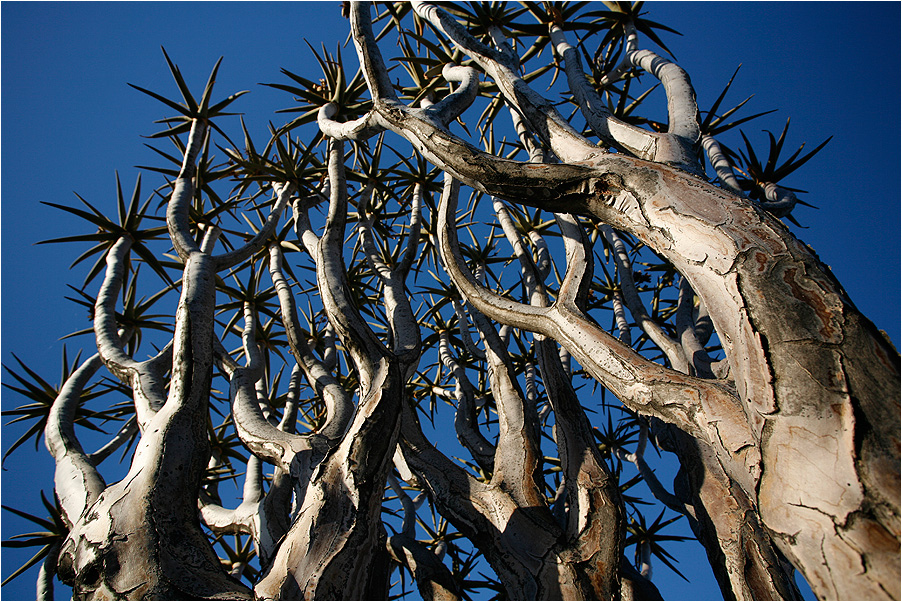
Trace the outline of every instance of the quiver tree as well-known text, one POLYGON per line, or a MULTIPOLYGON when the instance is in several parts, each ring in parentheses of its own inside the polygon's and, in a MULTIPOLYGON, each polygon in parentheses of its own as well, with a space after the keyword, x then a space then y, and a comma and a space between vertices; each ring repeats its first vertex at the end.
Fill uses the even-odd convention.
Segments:
POLYGON ((46 241, 95 243, 76 262, 97 255, 76 301, 89 307, 97 353, 69 369, 52 396, 9 370, 39 407, 15 410, 38 424, 20 442, 41 430, 56 465, 53 533, 42 539, 40 597, 50 597, 54 573, 80 598, 380 599, 414 589, 425 599, 458 599, 491 591, 513 599, 644 599, 668 595, 652 583, 652 563, 669 563, 664 527, 683 517, 703 547, 725 599, 796 599, 795 569, 820 598, 899 598, 899 355, 887 338, 860 314, 827 267, 783 225, 802 200, 782 181, 823 147, 781 159, 789 123, 760 160, 747 136, 739 153, 722 143, 723 134, 758 115, 726 121, 746 103, 720 110, 732 80, 709 109, 700 110, 693 84, 636 6, 437 4, 414 2, 377 7, 356 3, 345 6, 360 67, 354 75, 341 54, 314 53, 324 73, 318 82, 285 70, 290 83, 270 84, 296 96, 298 117, 276 130, 261 151, 242 121, 240 147, 221 129, 238 94, 212 101, 218 62, 199 101, 167 55, 181 101, 135 86, 178 113, 153 137, 172 141, 176 151, 155 149, 168 164, 149 168, 166 179, 142 205, 140 179, 128 204, 118 186, 118 222, 93 207, 54 206, 88 220, 97 232, 46 241), (667 100, 666 124, 636 116, 648 93, 636 91, 641 76, 659 81, 667 100), (85 452, 74 427, 121 421, 117 434, 94 454, 85 452), (681 467, 671 487, 650 467, 649 443, 676 455, 681 467), (126 477, 107 485, 99 464, 121 447, 134 449, 126 477), (631 490, 640 480, 666 510, 653 519, 631 490), (119 393, 130 401, 91 411, 85 404, 119 393), (402 55, 391 73, 382 53, 395 40, 402 55), (560 93, 573 110, 565 116, 539 84, 560 93), (237 497, 222 490, 229 481, 242 481, 237 497))

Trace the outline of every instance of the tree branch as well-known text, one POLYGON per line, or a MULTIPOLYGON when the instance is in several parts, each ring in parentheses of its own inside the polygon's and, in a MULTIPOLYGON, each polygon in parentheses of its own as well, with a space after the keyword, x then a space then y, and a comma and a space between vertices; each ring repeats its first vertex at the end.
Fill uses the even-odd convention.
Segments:
POLYGON ((261 410, 254 384, 262 375, 263 366, 261 361, 259 349, 254 339, 255 325, 255 317, 249 304, 245 303, 245 324, 242 335, 244 351, 247 358, 247 366, 239 368, 233 368, 224 364, 230 378, 230 395, 235 426, 241 440, 253 454, 266 459, 293 476, 299 476, 298 456, 313 449, 306 437, 282 431, 268 421, 261 410))
POLYGON ((62 515, 68 526, 73 525, 81 515, 100 495, 106 487, 104 480, 79 443, 74 430, 75 415, 80 404, 83 389, 103 363, 99 352, 87 360, 71 374, 64 384, 50 409, 45 429, 45 445, 55 461, 55 488, 62 510, 62 515))
POLYGON ((733 193, 742 196, 746 196, 734 172, 732 164, 715 138, 708 134, 701 136, 701 143, 716 174, 720 182, 733 193))
MULTIPOLYGON (((330 440, 335 440, 343 434, 353 415, 353 404, 347 392, 321 361, 316 358, 306 339, 306 335, 300 327, 294 298, 291 294, 290 287, 282 272, 282 253, 278 244, 273 243, 269 246, 270 258, 269 268, 271 277, 279 299, 281 315, 290 349, 314 391, 322 398, 326 406, 327 418, 319 433, 330 440)), ((296 372, 292 371, 292 383, 296 372)))
POLYGON ((458 87, 438 102, 424 109, 424 114, 436 120, 445 127, 460 116, 465 110, 471 106, 478 94, 479 83, 477 71, 470 67, 464 67, 446 63, 442 70, 442 75, 446 81, 461 83, 458 87))
POLYGON ((153 358, 138 363, 122 350, 123 343, 119 333, 115 309, 116 302, 125 274, 125 265, 132 243, 131 237, 122 236, 108 252, 106 260, 107 268, 102 285, 95 301, 93 324, 98 351, 106 367, 125 384, 132 387, 138 425, 141 431, 163 405, 165 384, 163 376, 165 364, 171 360, 173 347, 171 342, 153 358))
POLYGON ((414 187, 411 201, 409 229, 407 235, 407 242, 402 256, 398 264, 395 269, 400 280, 405 281, 414 262, 419 244, 422 222, 421 212, 423 200, 423 185, 418 182, 414 187))
POLYGON ((586 160, 601 153, 600 149, 580 135, 557 111, 551 103, 532 90, 510 66, 502 53, 486 46, 477 40, 451 16, 437 5, 427 2, 413 1, 412 7, 420 17, 426 20, 474 59, 496 83, 509 103, 523 115, 537 134, 546 142, 563 162, 576 162, 586 160))
POLYGON ((562 28, 555 22, 549 25, 550 36, 555 52, 562 58, 569 87, 585 119, 594 132, 605 144, 628 152, 642 159, 655 160, 657 141, 660 135, 626 123, 614 117, 599 96, 586 79, 578 52, 570 45, 562 28))
POLYGON ((326 314, 351 356, 360 375, 362 388, 366 389, 373 376, 374 367, 387 354, 382 344, 366 324, 348 296, 349 291, 343 258, 344 233, 347 210, 347 187, 345 178, 343 144, 340 140, 330 139, 328 169, 330 181, 330 203, 325 230, 319 241, 315 258, 317 269, 317 281, 326 314))
POLYGON ((675 324, 682 348, 682 352, 692 370, 692 374, 705 378, 714 378, 711 368, 712 361, 707 352, 696 337, 695 322, 693 318, 694 300, 694 292, 686 278, 681 278, 680 283, 677 309, 675 315, 675 324))
POLYGON ((556 304, 550 308, 540 308, 513 302, 479 285, 467 268, 457 246, 457 238, 452 217, 456 209, 458 185, 447 173, 445 187, 440 205, 436 228, 439 236, 439 248, 445 268, 452 281, 475 308, 495 320, 515 327, 549 336, 564 345, 593 377, 608 388, 625 404, 639 413, 655 415, 699 436, 699 428, 708 429, 707 425, 696 425, 693 417, 699 409, 699 398, 711 398, 728 407, 735 406, 735 398, 717 385, 682 375, 645 359, 604 331, 571 304, 556 304))
POLYGON ((166 221, 173 247, 181 260, 186 261, 189 255, 200 250, 191 232, 189 212, 193 201, 195 185, 193 181, 196 171, 195 161, 208 131, 207 122, 202 119, 193 119, 182 164, 174 186, 167 208, 166 221))
POLYGON ((378 123, 372 111, 357 119, 345 122, 334 121, 333 117, 337 114, 339 107, 330 102, 320 108, 317 115, 317 122, 321 131, 325 136, 338 140, 344 140, 363 141, 384 131, 384 127, 378 123))
POLYGON ((215 271, 220 271, 231 268, 247 259, 265 246, 265 242, 272 234, 284 209, 288 204, 289 199, 295 191, 295 185, 285 182, 277 191, 274 206, 264 224, 256 234, 241 247, 223 255, 213 257, 215 271))
POLYGON ((479 348, 473 340, 468 318, 464 303, 459 299, 455 299, 451 302, 454 309, 458 322, 458 328, 461 340, 463 341, 465 349, 474 357, 478 359, 485 359, 485 354, 483 350, 479 348))
MULTIPOLYGON (((692 525, 696 520, 695 509, 665 489, 658 479, 654 472, 647 463, 644 458, 648 437, 648 426, 645 420, 640 419, 640 430, 635 452, 629 453, 622 449, 615 450, 616 455, 622 460, 632 463, 638 470, 654 497, 668 508, 687 517, 692 525)), ((697 532, 697 525, 693 525, 693 532, 697 532)))
POLYGON ((666 135, 656 135, 653 160, 670 164, 696 175, 703 176, 703 171, 698 161, 695 148, 701 137, 695 91, 686 72, 678 65, 648 50, 638 48, 638 36, 632 21, 625 24, 627 42, 623 61, 613 73, 603 79, 602 83, 606 84, 620 78, 630 67, 637 67, 647 72, 660 81, 664 88, 667 99, 668 121, 668 131, 666 135))
POLYGON ((111 440, 96 451, 87 455, 93 465, 97 466, 104 460, 125 443, 130 440, 137 434, 139 430, 136 416, 131 416, 123 425, 111 440))
POLYGON ((398 497, 404 510, 403 526, 401 532, 389 537, 387 541, 388 551, 397 562, 407 568, 413 576, 422 597, 427 600, 460 600, 460 595, 452 574, 441 562, 440 557, 432 552, 423 544, 416 540, 414 531, 415 521, 415 509, 425 498, 425 493, 421 492, 414 501, 403 489, 393 475, 388 476, 389 485, 398 497))
POLYGON ((457 403, 454 425, 458 440, 470 453, 473 458, 486 475, 493 474, 494 464, 495 446, 490 443, 479 430, 475 403, 476 391, 460 364, 452 358, 448 333, 443 331, 439 335, 439 359, 451 373, 455 381, 455 389, 454 393, 457 403))
POLYGON ((638 326, 663 352, 673 368, 679 370, 687 363, 681 349, 648 314, 640 297, 633 278, 632 265, 625 245, 614 229, 607 225, 601 225, 600 230, 612 248, 624 300, 638 326))

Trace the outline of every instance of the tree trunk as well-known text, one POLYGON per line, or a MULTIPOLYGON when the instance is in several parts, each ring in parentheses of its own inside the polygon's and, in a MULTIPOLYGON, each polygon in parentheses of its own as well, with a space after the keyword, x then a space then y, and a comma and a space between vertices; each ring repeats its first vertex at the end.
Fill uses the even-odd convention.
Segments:
POLYGON ((746 456, 745 469, 734 465, 732 477, 744 486, 778 545, 806 577, 820 598, 899 597, 899 536, 899 354, 856 309, 827 269, 777 221, 740 199, 668 167, 624 159, 604 160, 604 173, 581 184, 590 191, 583 210, 639 237, 676 266, 707 305, 731 366, 747 423, 718 425, 717 429, 750 428, 753 438, 751 449, 734 448, 727 451, 746 456))
POLYGON ((172 381, 169 400, 149 421, 132 460, 131 470, 123 480, 108 487, 74 522, 60 553, 58 574, 63 581, 72 586, 74 599, 253 599, 249 589, 223 572, 218 559, 205 534, 201 531, 196 504, 202 477, 210 455, 207 434, 208 408, 213 362, 213 309, 215 305, 214 275, 210 256, 196 251, 188 257, 174 340, 172 381))
POLYGON ((801 598, 793 578, 794 569, 775 548, 770 536, 763 527, 754 505, 745 492, 726 472, 711 448, 673 427, 662 425, 657 430, 657 441, 668 451, 675 453, 681 462, 681 468, 674 482, 674 494, 695 511, 692 520, 693 532, 705 549, 711 566, 725 600, 797 600, 801 598))
POLYGON ((687 277, 708 308, 736 377, 736 386, 761 457, 759 465, 749 464, 748 471, 759 483, 757 491, 748 491, 781 550, 794 560, 820 598, 899 597, 899 355, 857 310, 827 269, 775 219, 727 193, 666 167, 642 165, 616 170, 617 176, 600 179, 611 187, 588 202, 590 210, 643 239, 687 277))
MULTIPOLYGON (((604 158, 578 178, 572 166, 559 178, 552 176, 558 166, 542 165, 556 186, 541 189, 551 200, 540 200, 530 187, 512 195, 510 182, 472 179, 471 183, 496 195, 556 211, 568 210, 594 216, 634 235, 667 259, 687 278, 709 310, 732 369, 744 419, 699 414, 692 421, 702 427, 713 426, 720 440, 708 441, 734 457, 729 475, 744 488, 781 550, 805 576, 815 593, 821 598, 899 597, 899 355, 888 341, 856 309, 825 266, 778 221, 731 194, 669 167, 626 158, 604 158)), ((577 345, 568 349, 588 367, 591 352, 577 345)), ((623 402, 642 414, 653 408, 627 396, 623 402)))
POLYGON ((633 235, 671 263, 687 279, 709 311, 735 378, 735 397, 719 386, 653 367, 590 322, 568 298, 543 311, 497 297, 463 274, 454 280, 474 306, 494 320, 554 337, 595 377, 634 411, 672 421, 713 447, 731 478, 746 492, 781 551, 802 571, 815 593, 821 598, 900 597, 899 559, 900 357, 891 344, 860 314, 825 266, 777 220, 743 199, 671 166, 602 152, 578 134, 493 51, 468 34, 455 20, 433 5, 418 3, 414 9, 470 55, 494 80, 506 98, 563 163, 525 164, 489 155, 458 138, 429 115, 411 109, 398 102, 372 33, 367 10, 352 10, 352 33, 375 105, 357 131, 379 127, 397 132, 447 174, 489 195, 555 212, 585 214, 633 235))
POLYGON ((303 599, 348 600, 372 599, 375 593, 372 588, 381 583, 386 589, 378 593, 384 598, 388 596, 385 557, 385 537, 381 514, 384 485, 392 466, 391 460, 396 448, 404 384, 398 365, 386 359, 376 372, 371 391, 362 402, 348 433, 338 447, 331 451, 315 471, 297 515, 266 574, 255 587, 255 594, 262 599, 303 599))
MULTIPOLYGON (((402 430, 404 459, 439 511, 482 552, 498 576, 509 599, 557 600, 616 599, 620 597, 619 581, 620 559, 619 525, 611 525, 601 520, 587 520, 585 516, 574 517, 573 525, 581 531, 572 534, 559 525, 546 504, 521 507, 495 478, 489 483, 478 482, 427 442, 412 411, 405 407, 402 430)), ((608 481, 587 467, 595 463, 588 457, 585 466, 579 466, 581 494, 591 499, 597 514, 600 501, 608 481)))

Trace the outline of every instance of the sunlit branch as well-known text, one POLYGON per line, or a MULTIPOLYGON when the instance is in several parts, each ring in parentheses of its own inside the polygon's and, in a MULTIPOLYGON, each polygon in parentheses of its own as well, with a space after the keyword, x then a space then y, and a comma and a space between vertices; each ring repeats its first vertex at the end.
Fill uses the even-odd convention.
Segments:
POLYGON ((538 422, 535 405, 527 403, 518 381, 517 374, 510 357, 491 321, 483 313, 473 312, 474 323, 482 336, 485 346, 486 359, 489 365, 489 380, 498 415, 498 439, 495 445, 493 483, 508 492, 516 503, 525 507, 541 505, 544 501, 539 484, 541 477, 541 457, 537 426, 538 422))
MULTIPOLYGON (((399 266, 392 268, 385 264, 376 246, 372 229, 372 222, 367 215, 369 193, 375 194, 375 186, 370 190, 363 191, 358 209, 358 230, 366 259, 370 267, 379 279, 383 287, 384 305, 388 319, 393 343, 393 352, 404 360, 407 365, 405 372, 419 356, 421 340, 418 326, 405 290, 406 269, 399 266)), ((417 239, 408 239, 408 249, 412 249, 410 261, 420 239, 417 235, 417 239)))
POLYGON ((301 381, 303 372, 300 364, 296 363, 293 367, 290 375, 283 413, 278 425, 279 430, 289 433, 296 433, 296 426, 299 396, 302 383, 301 381))
POLYGON ((270 402, 265 375, 255 382, 254 387, 255 389, 257 402, 265 418, 274 426, 278 426, 279 420, 270 402))
POLYGON ((566 270, 559 289, 557 304, 566 306, 584 312, 589 291, 594 272, 594 261, 585 232, 579 221, 574 215, 562 213, 555 213, 555 220, 560 230, 564 243, 566 259, 566 270))
MULTIPOLYGON (((545 150, 537 143, 535 132, 531 130, 528 122, 523 119, 519 108, 507 102, 512 122, 522 145, 529 155, 529 163, 541 163, 546 161, 545 150)), ((520 60, 514 51, 503 31, 498 26, 490 26, 489 32, 493 42, 499 51, 505 67, 512 72, 517 72, 520 67, 520 60)))
POLYGON ((104 279, 96 299, 94 310, 94 329, 98 350, 109 370, 127 385, 129 381, 129 375, 127 368, 134 365, 135 361, 122 350, 123 343, 119 336, 115 308, 116 301, 125 276, 126 262, 132 243, 131 238, 123 235, 108 252, 106 260, 107 267, 104 279))
POLYGON ((124 236, 118 240, 108 252, 106 260, 107 270, 95 303, 93 324, 98 351, 106 367, 125 384, 132 387, 138 424, 142 431, 151 418, 164 404, 165 383, 163 376, 166 365, 171 361, 173 345, 171 341, 153 358, 138 363, 121 349, 123 344, 116 318, 115 305, 125 274, 125 266, 132 243, 131 238, 124 236))
POLYGON ((360 52, 360 44, 372 49, 376 49, 376 39, 373 35, 369 9, 369 3, 351 2, 350 16, 351 36, 358 47, 358 56, 361 62, 361 67, 369 89, 375 100, 397 101, 397 97, 387 69, 379 52, 360 52))
MULTIPOLYGON (((554 341, 543 336, 536 335, 536 349, 549 402, 555 413, 554 439, 558 447, 562 470, 562 485, 566 490, 569 509, 567 528, 573 537, 588 524, 597 520, 607 525, 607 529, 616 532, 622 519, 618 512, 618 491, 597 451, 590 427, 562 364, 554 341)), ((578 311, 585 297, 585 291, 592 276, 591 260, 580 224, 572 215, 555 214, 565 242, 567 268, 557 302, 578 311)), ((496 201, 495 209, 507 237, 521 263, 521 270, 532 305, 547 308, 549 301, 542 285, 542 278, 538 268, 527 253, 503 205, 496 201)), ((528 404, 521 404, 524 419, 531 418, 535 426, 540 418, 534 413, 537 396, 535 385, 535 366, 529 361, 524 371, 528 404)), ((616 541, 612 541, 604 554, 618 557, 620 548, 616 541)), ((558 517, 562 512, 560 505, 557 509, 558 517)))
POLYGON ((376 186, 369 186, 360 193, 357 210, 358 214, 358 232, 364 252, 364 256, 370 268, 384 284, 392 279, 392 270, 384 262, 375 241, 373 231, 373 218, 367 215, 371 197, 376 194, 376 186))
MULTIPOLYGON (((608 86, 615 83, 624 77, 634 66, 630 58, 631 54, 638 51, 638 35, 635 28, 631 23, 627 23, 624 28, 623 50, 624 54, 619 64, 612 70, 603 76, 600 82, 601 86, 608 86)), ((612 4, 607 7, 613 11, 619 11, 619 7, 612 4)))
POLYGON ((398 264, 395 269, 400 279, 405 280, 414 262, 420 239, 420 235, 422 226, 422 218, 421 213, 423 198, 423 184, 417 183, 414 187, 411 200, 410 219, 406 244, 404 251, 398 264))
POLYGON ((514 302, 491 291, 479 283, 473 274, 467 267, 460 250, 456 228, 453 222, 453 214, 456 208, 459 184, 446 173, 444 188, 436 227, 439 237, 439 248, 445 270, 449 273, 453 282, 461 292, 463 297, 472 303, 476 309, 485 313, 486 308, 492 307, 492 318, 503 323, 508 323, 516 327, 525 327, 529 320, 542 315, 542 310, 526 304, 514 302))
POLYGON ((317 253, 319 238, 313 230, 309 220, 309 205, 302 203, 300 199, 296 199, 292 205, 295 231, 308 253, 315 260, 317 253))
POLYGON ((732 164, 715 138, 708 134, 701 136, 701 143, 703 147, 719 181, 731 191, 741 196, 746 196, 733 170, 732 164))
POLYGON ((204 227, 201 223, 197 226, 205 232, 200 247, 200 252, 207 254, 212 254, 215 245, 222 233, 222 229, 215 225, 204 227))
POLYGON ((54 543, 50 548, 44 559, 41 563, 39 573, 36 582, 36 600, 42 601, 54 599, 54 579, 56 572, 60 547, 60 543, 54 543))
POLYGON ((338 122, 332 118, 338 113, 339 107, 333 103, 327 103, 318 110, 317 122, 322 133, 329 138, 340 140, 363 141, 382 132, 385 128, 377 122, 375 114, 371 112, 364 116, 357 119, 345 122, 338 122))
POLYGON ((470 67, 464 67, 446 63, 442 70, 442 75, 447 82, 459 82, 459 86, 441 100, 424 109, 424 113, 446 127, 463 113, 473 102, 478 94, 479 83, 477 71, 470 67))
POLYGON ((272 209, 264 224, 256 234, 242 246, 228 253, 214 257, 215 270, 219 271, 230 268, 244 261, 265 246, 266 241, 272 234, 284 209, 288 204, 290 197, 295 191, 294 184, 286 183, 280 186, 276 184, 276 198, 272 209))
POLYGON ((200 250, 191 232, 189 212, 193 201, 194 193, 194 179, 196 172, 196 159, 208 131, 208 125, 205 119, 193 119, 182 165, 174 186, 167 208, 166 222, 174 249, 182 261, 186 261, 190 254, 200 250))
POLYGON ((263 368, 258 347, 255 341, 255 316, 249 305, 245 304, 245 324, 242 334, 244 352, 248 362, 245 367, 234 368, 223 362, 224 367, 230 377, 230 396, 235 427, 242 441, 252 453, 266 459, 286 472, 297 475, 296 457, 301 453, 311 449, 310 443, 302 436, 281 431, 265 417, 258 402, 257 393, 254 384, 262 375, 263 368))
POLYGON ((536 251, 536 257, 535 262, 539 275, 541 281, 547 278, 550 273, 552 265, 549 251, 547 243, 544 238, 538 232, 531 230, 528 235, 536 251))
MULTIPOLYGON (((327 418, 319 432, 329 439, 335 439, 343 433, 353 414, 353 404, 347 392, 340 384, 323 362, 317 359, 307 341, 305 332, 301 329, 298 319, 295 300, 291 294, 290 287, 282 271, 282 254, 279 245, 271 244, 269 248, 270 256, 269 268, 271 277, 279 299, 282 319, 290 349, 311 386, 326 404, 327 418)), ((292 371, 292 384, 296 379, 296 371, 292 371)))
POLYGON ((549 25, 551 41, 557 54, 563 59, 565 72, 569 86, 587 123, 605 144, 627 151, 637 157, 648 160, 655 160, 656 142, 659 135, 628 124, 614 117, 600 97, 589 83, 583 72, 579 54, 569 43, 561 26, 553 23, 549 25))
MULTIPOLYGON (((526 203, 534 202, 552 210, 557 206, 569 206, 581 196, 586 177, 595 172, 588 165, 541 164, 525 169, 523 163, 500 158, 481 151, 453 134, 418 109, 411 109, 394 100, 381 99, 372 89, 374 97, 374 110, 378 122, 388 129, 404 137, 428 160, 455 178, 489 194, 526 203)), ((354 3, 352 7, 352 16, 358 23, 360 31, 354 33, 354 41, 366 69, 368 57, 381 62, 381 56, 373 40, 367 10, 354 3)), ((599 155, 598 148, 579 137, 578 149, 569 154, 578 154, 583 159, 594 159, 599 155)), ((567 155, 567 148, 561 148, 557 154, 567 155)))
POLYGON ((633 65, 641 68, 659 80, 664 87, 668 102, 668 133, 675 136, 689 145, 695 145, 700 139, 700 133, 698 119, 698 110, 695 91, 690 82, 688 75, 679 65, 661 57, 652 51, 641 49, 628 54, 629 58, 633 65))
POLYGON ((345 176, 343 142, 332 139, 329 143, 328 171, 330 180, 330 201, 325 230, 319 241, 315 257, 317 280, 325 311, 329 319, 351 356, 360 375, 362 388, 366 389, 374 375, 374 368, 387 351, 362 318, 348 296, 347 276, 343 259, 344 234, 347 211, 347 185, 345 176))
POLYGON ((436 4, 416 1, 411 4, 418 15, 429 22, 475 60, 496 83, 509 103, 522 113, 535 132, 540 135, 562 161, 583 161, 600 154, 599 149, 573 129, 549 102, 530 88, 517 73, 510 68, 502 53, 486 46, 474 38, 462 25, 436 4))
POLYGON ((530 163, 542 163, 546 161, 545 153, 541 146, 537 143, 527 125, 515 108, 509 106, 509 111, 514 126, 521 143, 528 154, 530 163))
POLYGON ((602 85, 608 85, 620 79, 630 68, 637 67, 648 73, 660 81, 664 88, 667 99, 668 123, 668 134, 654 136, 653 160, 672 164, 691 173, 699 175, 703 173, 694 150, 701 137, 695 91, 686 72, 677 64, 664 58, 649 50, 638 48, 638 37, 634 24, 627 21, 624 57, 620 65, 610 74, 603 78, 602 85))
MULTIPOLYGON (((539 271, 535 264, 531 255, 526 249, 520 236, 507 209, 501 200, 493 197, 493 208, 504 233, 516 256, 521 266, 521 272, 527 296, 527 301, 533 304, 533 297, 537 295, 545 299, 544 283, 539 277, 539 271)), ((545 305, 537 305, 542 307, 545 305)))
POLYGON ((329 371, 334 370, 337 364, 337 350, 334 329, 327 320, 323 328, 322 340, 324 347, 324 351, 322 355, 322 362, 325 369, 329 371))
POLYGON ((68 525, 73 524, 87 507, 102 493, 106 485, 102 477, 81 446, 76 436, 74 426, 76 413, 81 401, 82 393, 86 384, 103 364, 99 352, 87 360, 70 375, 60 390, 49 412, 45 429, 45 445, 55 461, 55 488, 63 513, 63 517, 68 525))
POLYGON ((266 502, 273 497, 278 486, 275 481, 265 495, 262 488, 263 481, 262 460, 251 453, 247 462, 241 503, 235 509, 228 509, 212 502, 201 495, 199 502, 199 512, 201 520, 214 534, 242 533, 251 535, 258 555, 262 563, 267 563, 272 556, 281 537, 284 533, 284 526, 271 516, 272 510, 266 502))

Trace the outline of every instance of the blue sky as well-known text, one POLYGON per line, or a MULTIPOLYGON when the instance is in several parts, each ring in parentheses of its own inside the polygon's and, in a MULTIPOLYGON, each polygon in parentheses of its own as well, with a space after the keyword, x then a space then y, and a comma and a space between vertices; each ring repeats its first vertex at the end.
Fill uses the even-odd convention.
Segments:
MULTIPOLYGON (((0 8, 2 67, 2 170, 0 211, 2 280, 2 363, 14 367, 13 352, 48 378, 57 378, 62 335, 85 326, 85 311, 62 298, 71 294, 66 284, 80 285, 84 272, 67 268, 80 249, 73 245, 33 245, 37 240, 66 235, 82 225, 40 202, 73 203, 73 192, 112 210, 116 169, 129 192, 137 174, 134 165, 158 163, 140 136, 156 131, 152 121, 168 114, 160 104, 127 86, 126 81, 166 94, 176 93, 159 48, 164 45, 189 82, 201 87, 215 61, 225 56, 216 88, 223 93, 246 89, 253 91, 234 104, 258 139, 265 139, 268 120, 280 124, 286 117, 272 113, 291 104, 287 94, 257 85, 263 82, 282 82, 281 67, 315 78, 320 74, 303 39, 332 49, 347 39, 347 22, 340 17, 338 2, 287 3, 44 3, 4 2, 0 8)), ((788 179, 786 184, 809 191, 801 197, 820 209, 799 208, 794 215, 809 229, 795 231, 832 269, 858 307, 900 344, 899 28, 899 3, 677 3, 646 4, 649 18, 679 30, 683 37, 665 34, 665 41, 694 81, 702 110, 712 103, 740 62, 742 67, 726 102, 734 104, 755 93, 742 115, 773 109, 780 111, 743 127, 752 141, 766 143, 765 127, 778 134, 788 116, 792 118, 787 145, 812 147, 833 135, 824 151, 788 179)), ((41 488, 50 491, 52 464, 43 449, 36 455, 27 446, 13 455, 2 476, 2 503, 19 507, 33 504, 41 488)), ((718 597, 702 567, 690 586, 659 584, 666 597, 691 599, 718 597)), ((4 598, 33 597, 34 578, 26 575, 3 589, 4 598)), ((15 533, 20 523, 3 513, 3 538, 15 533)), ((3 576, 22 555, 3 551, 3 576)), ((22 403, 4 390, 2 403, 5 410, 22 403)), ((150 173, 144 177, 147 192, 162 181, 150 173)), ((17 431, 3 431, 3 450, 11 444, 17 431)), ((87 346, 91 341, 77 338, 69 347, 87 346)))

